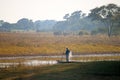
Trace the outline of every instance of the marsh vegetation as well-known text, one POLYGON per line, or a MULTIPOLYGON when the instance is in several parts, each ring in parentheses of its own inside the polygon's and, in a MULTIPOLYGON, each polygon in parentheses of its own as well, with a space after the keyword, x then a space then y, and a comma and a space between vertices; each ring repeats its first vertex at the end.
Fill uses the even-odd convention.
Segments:
POLYGON ((16 56, 33 55, 61 55, 65 52, 65 48, 68 47, 72 50, 73 54, 94 53, 119 53, 120 51, 120 36, 112 36, 110 39, 108 36, 102 35, 90 36, 92 35, 85 35, 81 36, 75 35, 70 35, 64 36, 62 35, 56 36, 52 33, 19 33, 11 33, 7 32, 9 33, 0 33, 0 56, 16 56))

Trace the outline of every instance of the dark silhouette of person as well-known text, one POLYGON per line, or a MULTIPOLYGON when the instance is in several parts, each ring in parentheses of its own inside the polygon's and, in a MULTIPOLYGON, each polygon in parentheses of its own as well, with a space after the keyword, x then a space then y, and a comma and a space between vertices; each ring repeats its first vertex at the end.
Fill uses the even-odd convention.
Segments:
POLYGON ((65 51, 66 57, 66 62, 69 62, 70 60, 70 51, 67 47, 66 49, 66 53, 65 51))

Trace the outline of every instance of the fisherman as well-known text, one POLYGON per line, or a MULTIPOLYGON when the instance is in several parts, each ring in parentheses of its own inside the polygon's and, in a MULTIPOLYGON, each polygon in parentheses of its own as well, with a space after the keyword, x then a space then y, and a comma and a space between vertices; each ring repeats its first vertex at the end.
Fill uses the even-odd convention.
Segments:
POLYGON ((72 57, 72 53, 67 47, 66 49, 66 54, 65 52, 66 56, 66 62, 69 62, 71 57, 72 57))

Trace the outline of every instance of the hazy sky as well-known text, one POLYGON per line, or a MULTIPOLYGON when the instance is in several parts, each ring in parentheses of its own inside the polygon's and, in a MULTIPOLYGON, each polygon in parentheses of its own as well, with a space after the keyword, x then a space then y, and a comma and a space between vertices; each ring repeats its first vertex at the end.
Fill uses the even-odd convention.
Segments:
POLYGON ((19 19, 24 18, 28 18, 34 20, 32 21, 39 20, 51 19, 58 20, 62 20, 64 15, 68 13, 71 13, 77 10, 81 10, 85 13, 88 13, 90 9, 111 3, 114 3, 118 5, 119 7, 120 5, 120 0, 0 0, 0 20, 2 20, 10 22, 17 22, 19 19))

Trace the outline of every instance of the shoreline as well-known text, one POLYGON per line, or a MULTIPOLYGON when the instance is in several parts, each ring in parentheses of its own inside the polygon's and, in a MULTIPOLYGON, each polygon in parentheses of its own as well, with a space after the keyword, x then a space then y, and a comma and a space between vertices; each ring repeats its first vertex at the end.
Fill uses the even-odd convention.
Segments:
MULTIPOLYGON (((24 59, 28 58, 26 59, 37 58, 58 58, 65 57, 65 55, 23 55, 17 56, 19 55, 15 56, 0 56, 0 60, 7 59, 23 59, 26 58, 24 59)), ((75 57, 99 57, 112 56, 120 56, 120 53, 91 53, 93 54, 87 53, 83 53, 85 54, 74 54, 72 55, 73 59, 75 57)))

